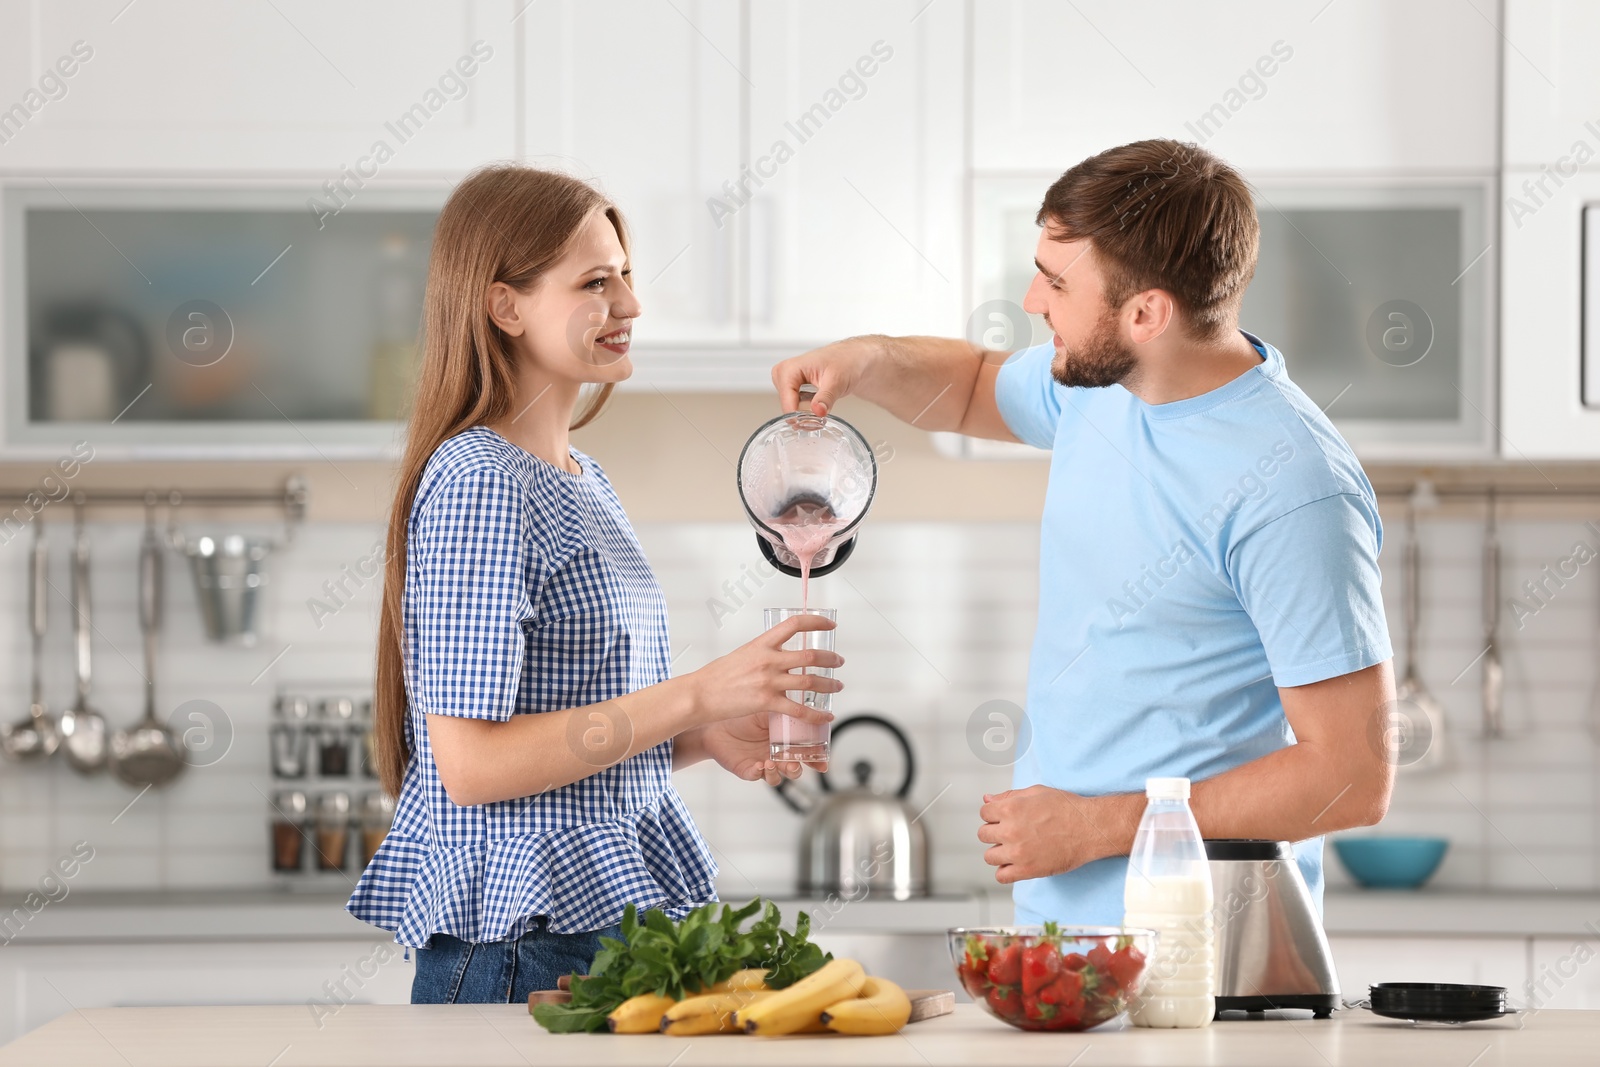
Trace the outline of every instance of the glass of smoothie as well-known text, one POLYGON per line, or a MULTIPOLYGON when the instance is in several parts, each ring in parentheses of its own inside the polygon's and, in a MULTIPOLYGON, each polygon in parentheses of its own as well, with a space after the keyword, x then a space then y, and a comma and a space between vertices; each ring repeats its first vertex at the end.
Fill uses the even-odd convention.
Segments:
MULTIPOLYGON (((779 714, 769 717, 769 758, 776 761, 818 765, 828 762, 831 723, 813 724, 791 716, 779 714)), ((782 646, 786 650, 820 649, 833 652, 835 629, 798 632, 782 646)), ((836 610, 819 608, 766 608, 764 614, 764 627, 769 630, 796 615, 805 614, 818 615, 836 623, 836 610)), ((789 698, 808 707, 824 711, 832 711, 832 693, 806 690, 787 691, 789 698)), ((791 672, 834 677, 834 668, 804 667, 791 672)))

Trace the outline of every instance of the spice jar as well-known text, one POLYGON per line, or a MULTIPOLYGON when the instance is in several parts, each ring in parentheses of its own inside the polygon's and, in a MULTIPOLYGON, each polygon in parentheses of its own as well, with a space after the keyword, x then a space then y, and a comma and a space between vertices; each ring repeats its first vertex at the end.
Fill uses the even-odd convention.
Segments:
POLYGON ((363 868, 369 864, 385 838, 392 823, 395 807, 395 800, 380 791, 370 791, 363 796, 360 817, 362 864, 363 868))
POLYGON ((318 773, 325 777, 348 777, 351 771, 351 743, 353 739, 355 712, 355 703, 347 696, 321 699, 318 706, 318 773))
POLYGON ((307 793, 299 790, 286 790, 276 793, 271 801, 272 810, 270 823, 271 835, 271 865, 275 872, 298 872, 302 869, 308 807, 307 793))
POLYGON ((308 756, 311 708, 310 700, 303 696, 280 695, 276 701, 270 737, 272 772, 275 777, 285 779, 296 779, 304 777, 308 771, 308 756))
POLYGON ((315 823, 316 858, 317 868, 324 871, 344 871, 348 862, 350 831, 350 796, 347 792, 337 791, 322 794, 318 799, 315 823))

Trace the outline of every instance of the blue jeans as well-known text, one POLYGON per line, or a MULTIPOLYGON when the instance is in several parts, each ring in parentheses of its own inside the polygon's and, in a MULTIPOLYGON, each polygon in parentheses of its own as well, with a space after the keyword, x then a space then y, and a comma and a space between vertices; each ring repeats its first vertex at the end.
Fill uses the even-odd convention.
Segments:
POLYGON ((557 979, 576 971, 586 974, 603 936, 621 939, 619 925, 597 931, 566 934, 548 932, 548 918, 536 917, 527 932, 515 941, 471 943, 443 934, 433 933, 430 948, 415 950, 416 961, 411 1000, 413 1004, 464 1003, 526 1003, 529 992, 557 989, 557 979))

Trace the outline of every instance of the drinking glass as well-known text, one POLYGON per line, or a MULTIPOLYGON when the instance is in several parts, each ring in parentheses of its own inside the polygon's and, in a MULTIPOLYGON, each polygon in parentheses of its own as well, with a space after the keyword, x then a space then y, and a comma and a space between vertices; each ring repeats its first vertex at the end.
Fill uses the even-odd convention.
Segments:
MULTIPOLYGON (((769 720, 769 758, 778 761, 817 765, 826 763, 829 757, 831 723, 809 723, 791 715, 772 715, 769 720)), ((819 649, 833 652, 835 629, 798 632, 782 646, 785 650, 819 649)), ((818 615, 836 622, 836 609, 768 608, 764 610, 764 627, 769 630, 795 615, 805 614, 818 615)), ((832 693, 806 690, 787 691, 788 698, 815 709, 831 712, 832 693)), ((834 669, 821 667, 804 667, 791 672, 833 677, 834 669)))

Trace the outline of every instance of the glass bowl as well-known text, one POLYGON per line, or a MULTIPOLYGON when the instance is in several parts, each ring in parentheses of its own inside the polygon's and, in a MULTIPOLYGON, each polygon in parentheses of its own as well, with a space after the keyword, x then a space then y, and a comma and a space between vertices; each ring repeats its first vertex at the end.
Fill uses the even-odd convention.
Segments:
POLYGON ((947 940, 962 988, 988 1013, 1014 1027, 1034 1031, 1083 1031, 1111 1020, 1128 1009, 1130 998, 1139 992, 1145 979, 1146 963, 1155 948, 1157 933, 1147 929, 1101 926, 1045 926, 951 928, 947 940))

